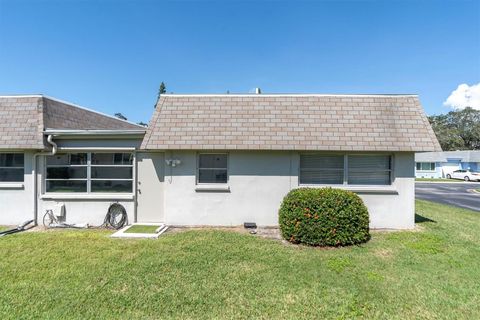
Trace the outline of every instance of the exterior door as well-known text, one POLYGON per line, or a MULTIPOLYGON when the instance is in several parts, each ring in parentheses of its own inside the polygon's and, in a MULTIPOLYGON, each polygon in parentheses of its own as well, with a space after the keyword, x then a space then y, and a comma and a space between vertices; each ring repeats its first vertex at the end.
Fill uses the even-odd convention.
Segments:
POLYGON ((148 222, 155 223, 164 222, 164 163, 164 153, 137 153, 137 222, 148 222))

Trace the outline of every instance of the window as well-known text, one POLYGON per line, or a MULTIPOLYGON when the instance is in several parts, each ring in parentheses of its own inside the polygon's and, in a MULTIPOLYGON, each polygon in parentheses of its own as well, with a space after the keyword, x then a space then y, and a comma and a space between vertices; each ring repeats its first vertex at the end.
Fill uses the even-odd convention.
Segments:
POLYGON ((344 178, 344 155, 330 155, 308 154, 300 156, 300 184, 343 184, 344 178))
POLYGON ((416 165, 416 169, 420 171, 435 171, 435 163, 433 162, 417 162, 416 165))
POLYGON ((347 178, 348 184, 355 185, 391 185, 391 157, 388 155, 348 155, 348 171, 347 178))
POLYGON ((392 156, 388 155, 351 155, 345 154, 341 155, 327 154, 304 154, 300 156, 300 167, 299 184, 328 184, 337 185, 341 184, 356 185, 390 185, 392 172, 391 165, 392 156))
POLYGON ((46 192, 110 192, 132 192, 133 188, 133 154, 129 153, 73 153, 71 154, 61 154, 47 157, 46 172, 46 192))
POLYGON ((0 153, 0 182, 24 182, 24 154, 20 153, 0 153))
POLYGON ((197 183, 227 183, 228 178, 227 169, 227 154, 199 154, 198 159, 198 168, 197 183))

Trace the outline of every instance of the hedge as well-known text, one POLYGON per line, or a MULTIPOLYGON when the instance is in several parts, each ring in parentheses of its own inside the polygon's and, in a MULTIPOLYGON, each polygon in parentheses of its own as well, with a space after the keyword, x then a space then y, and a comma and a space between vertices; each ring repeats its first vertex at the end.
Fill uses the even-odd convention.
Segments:
POLYGON ((369 217, 368 210, 359 196, 352 192, 340 189, 326 188, 299 188, 291 191, 284 197, 279 213, 279 224, 283 238, 295 244, 305 244, 313 246, 343 246, 364 243, 370 239, 369 228, 369 217))

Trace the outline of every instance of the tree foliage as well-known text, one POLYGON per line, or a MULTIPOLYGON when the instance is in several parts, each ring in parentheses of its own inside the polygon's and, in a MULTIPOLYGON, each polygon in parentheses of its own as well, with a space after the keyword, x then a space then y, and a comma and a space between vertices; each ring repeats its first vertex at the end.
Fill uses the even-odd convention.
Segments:
POLYGON ((115 113, 114 116, 122 120, 127 120, 127 118, 121 113, 115 113))
POLYGON ((156 106, 160 98, 161 94, 165 94, 166 92, 166 86, 164 82, 162 81, 159 87, 158 93, 157 96, 157 100, 154 106, 155 109, 156 107, 156 106))
POLYGON ((429 120, 442 148, 444 151, 459 150, 480 150, 480 111, 468 107, 464 109, 456 111, 452 111, 446 114, 429 116, 429 120))

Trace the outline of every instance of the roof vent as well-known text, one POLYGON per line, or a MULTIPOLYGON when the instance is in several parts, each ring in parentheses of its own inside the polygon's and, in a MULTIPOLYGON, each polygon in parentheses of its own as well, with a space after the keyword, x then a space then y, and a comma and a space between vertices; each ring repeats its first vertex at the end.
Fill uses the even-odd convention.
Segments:
POLYGON ((261 94, 261 88, 257 87, 255 89, 255 94, 261 94))

